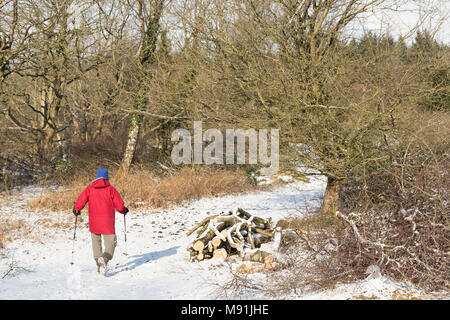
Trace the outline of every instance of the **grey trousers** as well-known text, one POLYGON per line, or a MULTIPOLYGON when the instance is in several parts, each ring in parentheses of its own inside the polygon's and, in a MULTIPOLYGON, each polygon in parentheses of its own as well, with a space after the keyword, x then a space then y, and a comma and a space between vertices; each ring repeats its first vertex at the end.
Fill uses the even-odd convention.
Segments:
POLYGON ((112 259, 113 257, 115 248, 117 244, 117 238, 115 234, 105 235, 91 233, 93 253, 94 258, 97 264, 97 259, 100 257, 104 257, 108 261, 112 259), (105 249, 103 252, 102 245, 102 238, 103 236, 104 247, 105 245, 105 249))

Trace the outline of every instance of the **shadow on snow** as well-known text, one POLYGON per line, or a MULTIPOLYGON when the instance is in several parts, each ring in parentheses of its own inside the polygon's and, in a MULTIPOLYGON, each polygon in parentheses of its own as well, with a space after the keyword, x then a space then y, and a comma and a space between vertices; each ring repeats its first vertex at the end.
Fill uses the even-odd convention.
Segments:
POLYGON ((130 271, 142 265, 151 261, 155 261, 165 257, 171 256, 177 254, 177 249, 181 246, 175 246, 173 247, 159 251, 155 251, 147 253, 136 255, 131 256, 128 258, 130 261, 117 267, 116 269, 108 273, 108 276, 113 276, 124 271, 130 271))

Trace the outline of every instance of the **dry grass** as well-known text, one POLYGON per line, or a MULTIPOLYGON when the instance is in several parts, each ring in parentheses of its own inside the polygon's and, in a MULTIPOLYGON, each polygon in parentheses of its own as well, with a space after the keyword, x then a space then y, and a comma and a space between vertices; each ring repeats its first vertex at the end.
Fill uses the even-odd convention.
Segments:
MULTIPOLYGON (((168 175, 160 177, 155 175, 148 171, 140 171, 119 179, 112 178, 111 183, 120 193, 129 208, 135 208, 145 206, 149 206, 155 208, 166 208, 175 205, 179 205, 186 201, 190 201, 199 199, 203 197, 210 197, 241 192, 249 190, 253 187, 247 183, 245 177, 238 173, 224 170, 218 170, 210 171, 185 168, 168 175)), ((33 209, 48 209, 56 211, 67 210, 71 209, 78 196, 92 180, 94 173, 90 175, 76 175, 77 178, 63 186, 64 191, 56 191, 50 192, 37 199, 30 202, 29 207, 33 209)))
POLYGON ((20 219, 2 218, 0 225, 0 249, 5 248, 6 244, 18 238, 25 238, 29 236, 31 232, 31 230, 24 220, 20 219))

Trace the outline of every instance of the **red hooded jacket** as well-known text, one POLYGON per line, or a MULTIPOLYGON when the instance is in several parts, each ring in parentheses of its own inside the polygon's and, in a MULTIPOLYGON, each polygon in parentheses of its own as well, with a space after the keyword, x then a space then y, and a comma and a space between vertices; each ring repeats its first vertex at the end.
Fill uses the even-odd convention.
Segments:
POLYGON ((97 179, 83 191, 79 196, 74 206, 75 210, 80 211, 84 208, 87 202, 89 203, 89 232, 97 234, 115 234, 115 210, 121 213, 125 213, 125 208, 123 200, 116 189, 105 179, 97 179))

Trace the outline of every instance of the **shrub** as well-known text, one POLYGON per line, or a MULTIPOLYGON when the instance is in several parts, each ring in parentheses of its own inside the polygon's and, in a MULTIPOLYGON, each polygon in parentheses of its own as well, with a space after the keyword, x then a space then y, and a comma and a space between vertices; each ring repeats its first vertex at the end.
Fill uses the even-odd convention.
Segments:
MULTIPOLYGON (((188 168, 184 168, 162 176, 157 176, 149 171, 142 170, 132 173, 127 176, 118 179, 112 178, 111 183, 119 192, 123 198, 127 206, 134 208, 145 206, 149 206, 155 208, 165 208, 175 205, 179 205, 186 201, 190 201, 199 199, 203 197, 210 197, 250 190, 252 186, 248 184, 244 176, 235 172, 224 170, 196 170, 188 168)), ((30 202, 29 206, 34 209, 50 209, 56 211, 67 210, 71 209, 78 196, 92 180, 92 175, 83 174, 74 175, 76 178, 70 181, 62 187, 62 190, 58 190, 45 194, 37 199, 30 202)))

